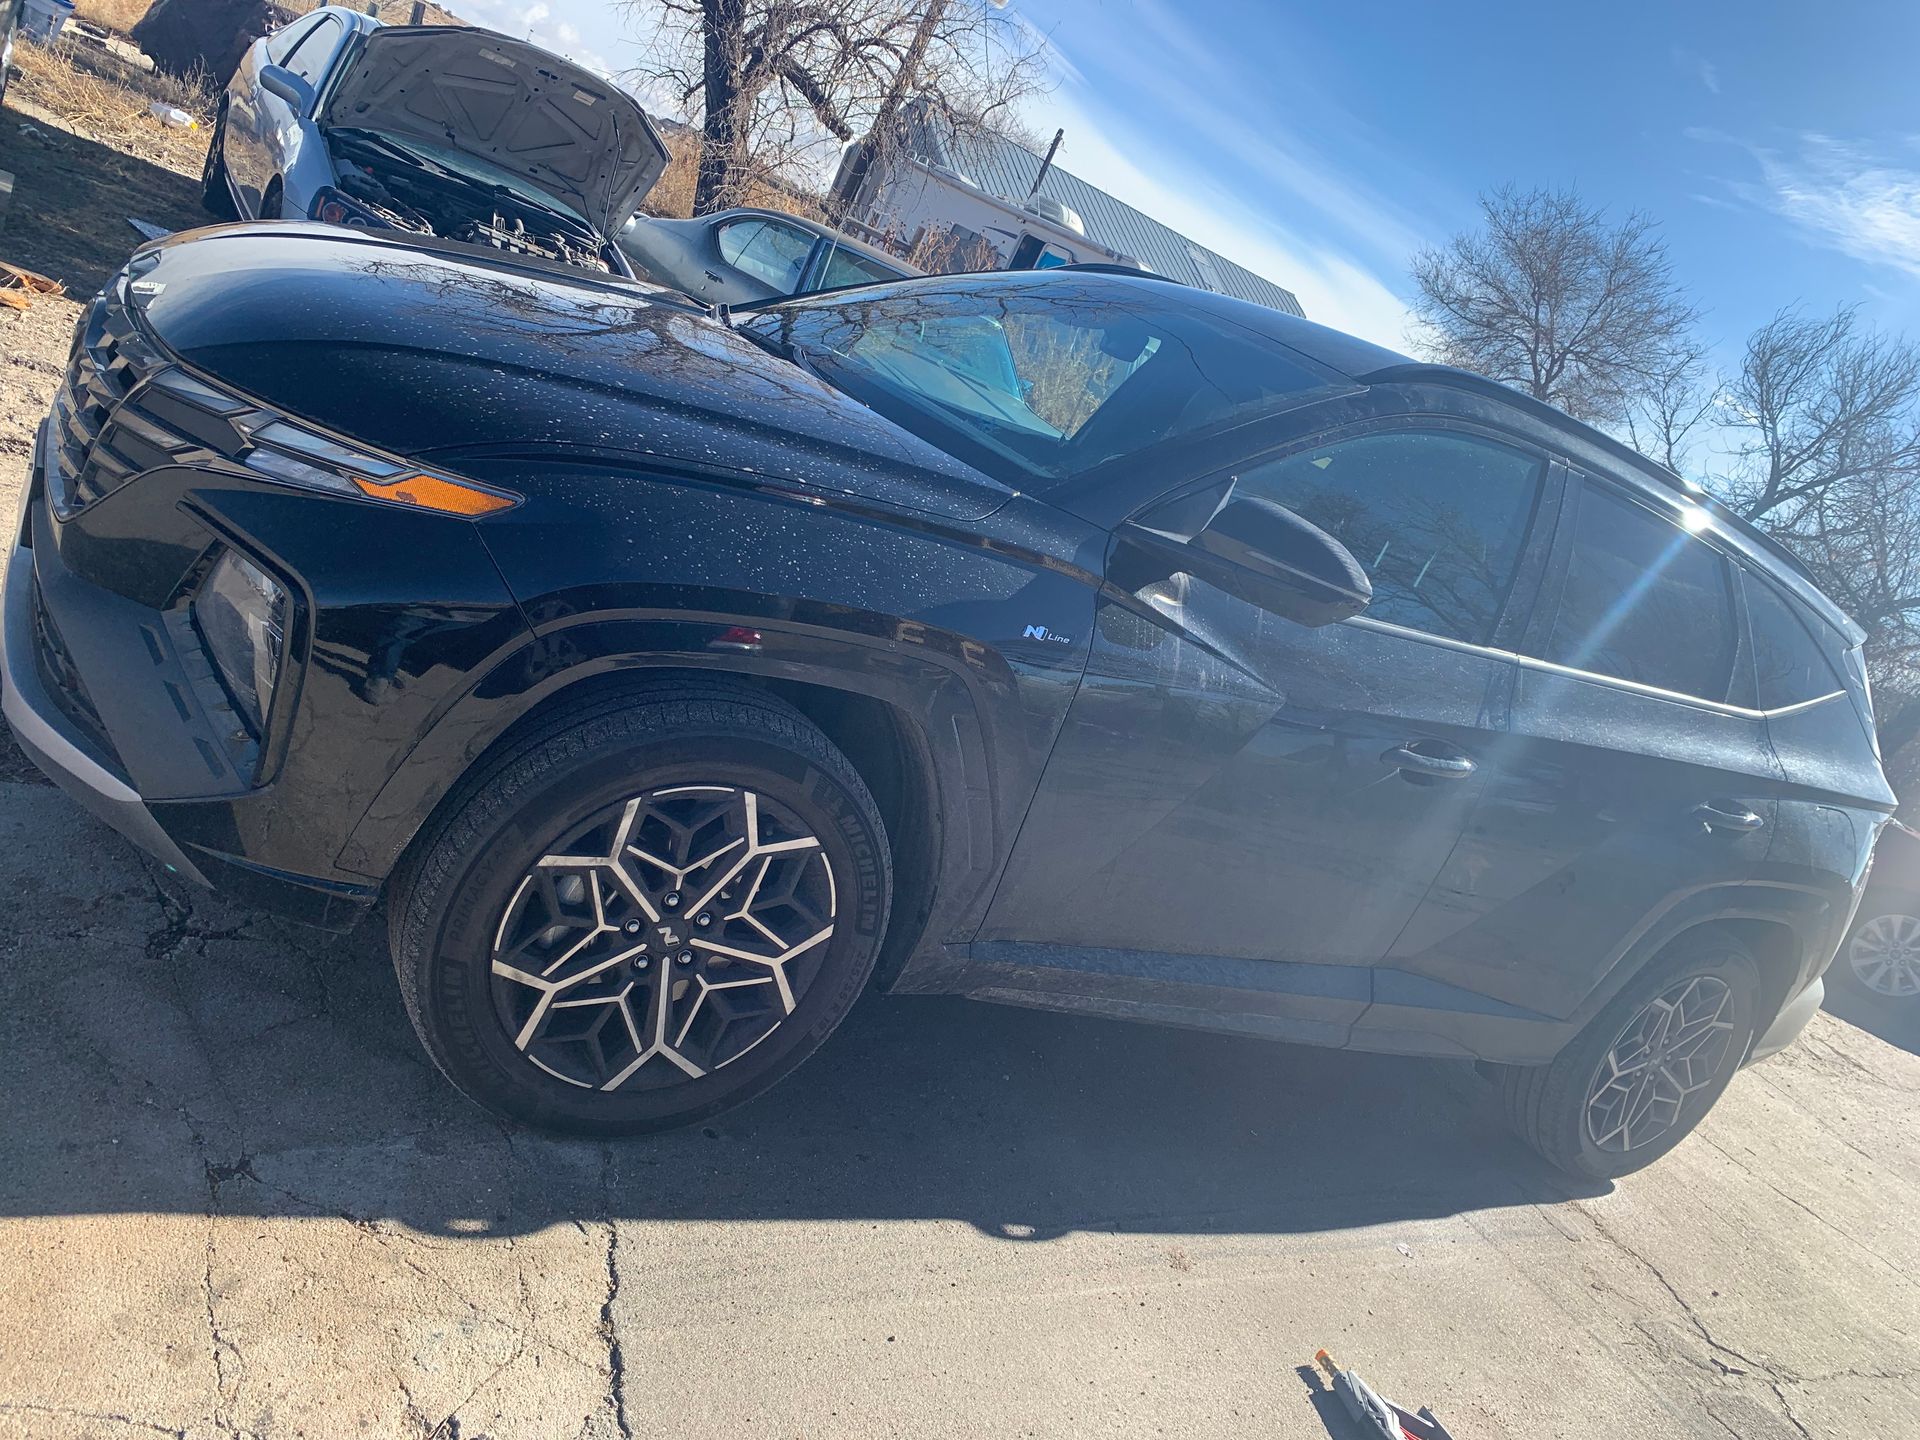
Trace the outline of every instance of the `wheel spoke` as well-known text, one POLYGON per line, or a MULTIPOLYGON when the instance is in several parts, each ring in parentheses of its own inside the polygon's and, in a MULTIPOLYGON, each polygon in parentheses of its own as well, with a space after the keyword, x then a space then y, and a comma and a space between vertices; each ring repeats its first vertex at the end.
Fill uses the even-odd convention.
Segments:
POLYGON ((512 1044, 542 1071, 572 1085, 605 1091, 691 1082, 735 1061, 767 1040, 802 1002, 834 932, 835 884, 826 850, 787 807, 747 790, 716 786, 678 786, 633 797, 560 837, 518 884, 497 926, 490 966, 495 1006, 512 1044))
POLYGON ((1585 1123, 1589 1141, 1602 1150, 1628 1153, 1666 1137, 1681 1120, 1689 1097, 1711 1086, 1726 1073, 1733 1050, 1734 1022, 1728 1018, 1733 993, 1723 980, 1703 974, 1679 981, 1651 999, 1628 1020, 1598 1065, 1588 1091, 1585 1123))

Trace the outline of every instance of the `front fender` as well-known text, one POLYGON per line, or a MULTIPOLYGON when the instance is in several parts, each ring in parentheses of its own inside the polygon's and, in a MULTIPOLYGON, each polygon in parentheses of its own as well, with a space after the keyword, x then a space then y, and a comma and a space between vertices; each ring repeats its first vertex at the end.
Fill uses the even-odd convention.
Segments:
POLYGON ((586 617, 534 639, 483 676, 438 717, 365 814, 338 862, 343 869, 375 878, 390 874, 406 847, 462 776, 524 718, 613 679, 701 675, 803 684, 862 696, 888 705, 918 738, 926 761, 936 818, 933 853, 936 898, 927 933, 939 939, 971 935, 1035 788, 1051 735, 1070 697, 1077 674, 1015 669, 1003 655, 979 643, 921 623, 875 617, 859 631, 830 630, 798 618, 781 620, 736 609, 704 613, 681 611, 586 617))

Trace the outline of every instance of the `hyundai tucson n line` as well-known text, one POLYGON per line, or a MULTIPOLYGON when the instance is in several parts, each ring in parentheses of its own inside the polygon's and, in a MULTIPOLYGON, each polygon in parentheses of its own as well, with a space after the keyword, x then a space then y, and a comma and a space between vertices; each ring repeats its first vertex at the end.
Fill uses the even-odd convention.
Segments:
POLYGON ((668 164, 665 146, 639 105, 613 83, 532 44, 468 26, 390 27, 358 11, 326 5, 250 45, 221 97, 203 173, 204 204, 219 218, 315 219, 344 226, 428 235, 621 276, 632 274, 614 237, 668 164))
POLYGON ((864 989, 934 992, 1366 1050, 1477 1059, 1498 1078, 1520 1132, 1555 1164, 1590 1178, 1629 1172, 1677 1143, 1745 1064, 1787 1044, 1815 1009, 1892 797, 1878 762, 1857 628, 1768 540, 1615 442, 1509 390, 1262 308, 1151 277, 1064 271, 914 279, 732 312, 509 256, 318 225, 213 229, 144 248, 84 313, 65 384, 41 433, 4 592, 4 712, 29 756, 177 876, 318 924, 345 928, 383 896, 402 995, 428 1053, 460 1090, 499 1113, 561 1131, 632 1133, 709 1117, 779 1081, 823 1041, 864 989))

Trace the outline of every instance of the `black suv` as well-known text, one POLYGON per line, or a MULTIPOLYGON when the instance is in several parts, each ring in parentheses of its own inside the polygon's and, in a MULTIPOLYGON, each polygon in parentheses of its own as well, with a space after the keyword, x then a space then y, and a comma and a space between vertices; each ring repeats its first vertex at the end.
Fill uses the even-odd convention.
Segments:
POLYGON ((869 983, 1345 1047, 1480 1059, 1499 1076, 1521 1132, 1556 1164, 1591 1177, 1631 1171, 1678 1142, 1744 1063, 1786 1044, 1815 1008, 1891 797, 1877 758, 1857 629, 1765 540, 1614 442, 1508 390, 1257 307, 1149 277, 1065 271, 909 280, 725 313, 626 282, 314 226, 223 228, 144 249, 88 310, 38 452, 5 591, 4 709, 23 747, 57 780, 179 875, 302 919, 344 928, 384 894, 401 991, 433 1060, 473 1099, 539 1126, 610 1134, 687 1123, 766 1089, 818 1046, 869 983))

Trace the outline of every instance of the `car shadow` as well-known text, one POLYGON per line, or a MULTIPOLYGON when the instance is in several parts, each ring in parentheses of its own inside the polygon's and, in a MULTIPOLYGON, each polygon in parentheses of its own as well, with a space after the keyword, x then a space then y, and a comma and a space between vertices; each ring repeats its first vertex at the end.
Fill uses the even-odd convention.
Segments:
MULTIPOLYGON (((1895 1000, 1873 996, 1855 985, 1835 979, 1830 973, 1823 1008, 1828 1012, 1910 1053, 1920 1055, 1920 999, 1895 1000)), ((1835 964, 1844 964, 1844 957, 1835 964)))
POLYGON ((15 844, 20 925, 0 985, 0 1100, 14 1119, 0 1140, 0 1215, 148 1211, 337 1217, 449 1236, 515 1234, 598 1217, 637 1220, 957 1220, 1006 1241, 1039 1242, 1080 1230, 1142 1233, 1315 1232, 1563 1200, 1583 1192, 1538 1160, 1506 1130, 1492 1092, 1463 1064, 1327 1051, 940 998, 868 995, 812 1061, 763 1097, 702 1127, 612 1143, 552 1138, 498 1122, 461 1098, 427 1063, 406 1023, 378 918, 338 938, 158 888, 117 839, 79 816, 53 824, 116 854, 104 877, 37 818, 66 816, 61 798, 40 787, 4 786, 0 845, 15 844), (50 905, 71 918, 72 935, 31 921, 50 905))

